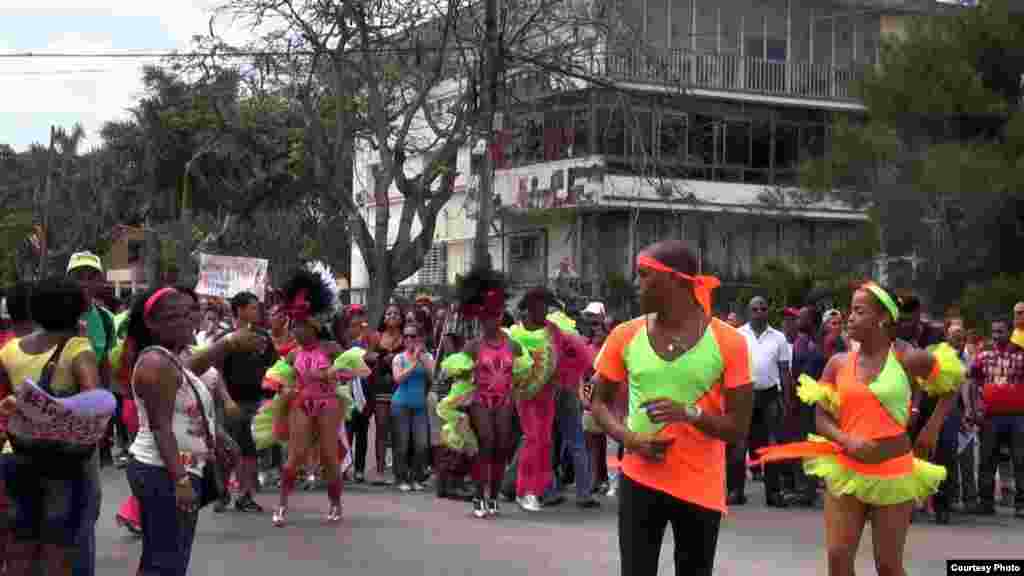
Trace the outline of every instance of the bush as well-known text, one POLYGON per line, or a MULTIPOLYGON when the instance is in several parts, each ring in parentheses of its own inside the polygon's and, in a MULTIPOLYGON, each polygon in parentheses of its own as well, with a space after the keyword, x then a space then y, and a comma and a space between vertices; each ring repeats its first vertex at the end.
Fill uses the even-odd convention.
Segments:
POLYGON ((990 330, 989 322, 996 317, 1006 318, 1012 320, 1011 316, 1014 305, 1018 302, 1024 300, 1024 274, 1013 275, 1003 274, 983 283, 972 283, 964 291, 958 307, 968 327, 976 329, 979 333, 987 335, 990 330))

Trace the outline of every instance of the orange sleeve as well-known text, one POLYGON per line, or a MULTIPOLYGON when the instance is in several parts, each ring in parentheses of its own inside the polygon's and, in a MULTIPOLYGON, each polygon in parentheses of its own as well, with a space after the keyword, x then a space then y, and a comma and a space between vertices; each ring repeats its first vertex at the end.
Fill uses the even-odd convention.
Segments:
POLYGON ((713 325, 715 334, 722 356, 724 367, 722 377, 722 383, 725 388, 736 388, 752 383, 751 366, 751 358, 746 339, 735 329, 715 319, 713 325))
POLYGON ((643 325, 642 321, 632 320, 616 327, 606 339, 594 362, 594 369, 596 373, 607 380, 624 384, 628 379, 628 375, 624 356, 626 347, 636 334, 639 328, 643 325))

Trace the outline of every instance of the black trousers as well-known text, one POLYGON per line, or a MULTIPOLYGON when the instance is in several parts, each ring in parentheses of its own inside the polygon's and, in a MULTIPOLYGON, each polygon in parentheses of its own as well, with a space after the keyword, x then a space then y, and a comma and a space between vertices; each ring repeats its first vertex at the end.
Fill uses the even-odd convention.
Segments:
MULTIPOLYGON (((937 510, 948 510, 952 502, 955 485, 950 476, 956 472, 955 466, 959 427, 962 413, 955 403, 942 427, 934 453, 931 458, 932 463, 945 467, 948 473, 946 478, 939 486, 933 502, 937 510)), ((938 403, 938 399, 927 396, 923 396, 918 405, 919 413, 911 428, 911 439, 916 442, 917 437, 930 419, 938 403)))
POLYGON ((347 424, 347 429, 350 445, 354 452, 354 468, 357 473, 365 473, 369 436, 369 429, 370 421, 374 413, 372 405, 366 405, 362 411, 356 410, 353 411, 351 420, 347 424))
POLYGON ((661 548, 666 528, 670 523, 673 531, 675 572, 676 576, 711 576, 713 568, 722 513, 703 508, 641 485, 624 474, 620 478, 618 526, 622 576, 657 576, 661 548))
MULTIPOLYGON (((754 392, 754 404, 749 436, 747 441, 728 445, 728 473, 727 484, 729 493, 744 494, 747 474, 746 458, 748 450, 752 454, 762 447, 769 446, 783 439, 781 393, 777 388, 754 392)), ((781 493, 781 475, 787 463, 771 463, 764 466, 765 495, 770 498, 781 493)))
POLYGON ((995 492, 995 476, 1000 460, 1000 449, 1004 444, 1009 446, 1015 483, 1015 507, 1019 510, 1024 509, 1024 415, 989 415, 981 425, 980 434, 979 501, 986 505, 994 505, 999 496, 995 492))

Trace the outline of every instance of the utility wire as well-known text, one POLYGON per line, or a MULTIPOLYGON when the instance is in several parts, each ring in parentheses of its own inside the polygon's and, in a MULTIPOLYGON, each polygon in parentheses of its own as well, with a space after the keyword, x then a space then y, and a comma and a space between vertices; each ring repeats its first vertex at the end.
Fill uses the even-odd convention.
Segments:
MULTIPOLYGON (((104 53, 68 52, 0 52, 0 59, 40 59, 63 58, 100 59, 136 59, 167 58, 174 59, 208 57, 242 58, 282 56, 306 56, 327 55, 327 53, 306 50, 298 51, 233 51, 177 52, 108 52, 104 53)), ((479 44, 467 42, 463 44, 440 46, 425 45, 405 47, 384 47, 366 50, 358 47, 345 49, 344 54, 411 54, 443 51, 461 48, 479 48, 479 44)))

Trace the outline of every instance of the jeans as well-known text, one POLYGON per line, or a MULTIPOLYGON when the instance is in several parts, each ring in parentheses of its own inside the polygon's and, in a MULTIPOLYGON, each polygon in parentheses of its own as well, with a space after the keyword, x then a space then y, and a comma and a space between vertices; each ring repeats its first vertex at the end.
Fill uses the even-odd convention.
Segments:
POLYGON ((700 507, 639 484, 623 474, 620 481, 619 496, 618 531, 621 561, 621 575, 626 576, 657 576, 659 559, 666 527, 671 524, 673 533, 675 574, 679 576, 711 576, 714 562, 722 513, 700 507))
POLYGON ((573 459, 574 473, 577 500, 590 499, 593 487, 593 475, 591 458, 586 442, 582 422, 582 406, 577 396, 570 392, 566 392, 561 395, 559 405, 559 425, 563 442, 571 453, 573 459))
POLYGON ((393 461, 396 479, 400 482, 410 482, 416 480, 426 467, 429 457, 429 421, 425 407, 413 408, 392 404, 392 419, 394 434, 394 456, 393 461))
POLYGON ((99 455, 97 451, 87 465, 85 491, 85 502, 79 534, 79 553, 73 568, 73 576, 94 576, 96 571, 96 532, 95 527, 100 515, 102 496, 102 483, 100 477, 99 455))
MULTIPOLYGON (((127 468, 127 475, 133 495, 139 500, 141 508, 142 548, 138 576, 186 576, 190 559, 199 512, 183 513, 177 507, 174 484, 165 467, 148 465, 132 460, 127 468)), ((202 481, 194 476, 190 476, 197 501, 201 501, 202 481)))
POLYGON ((979 500, 988 507, 996 502, 995 485, 995 476, 1000 457, 999 448, 1005 443, 1009 444, 1016 488, 1015 505, 1016 509, 1024 509, 1024 415, 991 415, 986 417, 980 428, 979 500))

